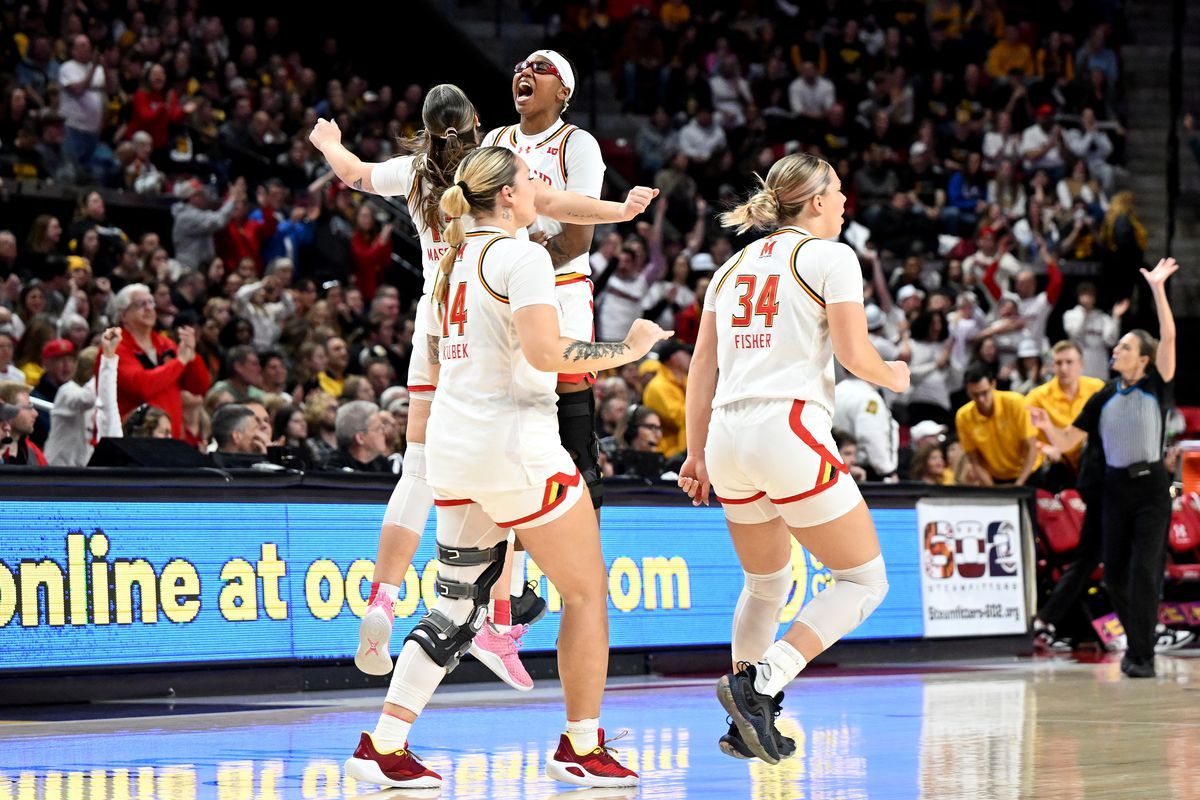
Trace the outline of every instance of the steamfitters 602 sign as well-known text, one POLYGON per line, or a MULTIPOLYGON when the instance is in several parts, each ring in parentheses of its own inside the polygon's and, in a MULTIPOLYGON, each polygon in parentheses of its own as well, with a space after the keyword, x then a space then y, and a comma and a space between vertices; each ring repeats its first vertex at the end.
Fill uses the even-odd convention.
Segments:
POLYGON ((1015 501, 968 505, 922 500, 917 503, 923 608, 926 637, 953 637, 957 636, 1024 633, 1027 628, 1019 506, 1015 501))

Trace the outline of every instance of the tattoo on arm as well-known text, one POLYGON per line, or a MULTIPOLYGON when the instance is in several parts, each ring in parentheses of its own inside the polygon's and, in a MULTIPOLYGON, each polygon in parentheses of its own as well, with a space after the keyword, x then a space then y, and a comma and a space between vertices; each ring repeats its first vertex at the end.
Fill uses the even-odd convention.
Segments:
POLYGON ((430 364, 439 364, 439 337, 432 335, 427 335, 427 357, 430 364))
POLYGON ((593 343, 578 341, 574 341, 563 350, 563 359, 575 362, 588 359, 620 356, 627 352, 629 348, 625 343, 593 343))
POLYGON ((354 190, 361 190, 363 185, 363 180, 361 176, 354 181, 353 186, 354 190))
POLYGON ((552 264, 555 268, 562 266, 570 262, 573 257, 564 250, 557 237, 553 237, 546 240, 544 244, 551 256, 552 264))

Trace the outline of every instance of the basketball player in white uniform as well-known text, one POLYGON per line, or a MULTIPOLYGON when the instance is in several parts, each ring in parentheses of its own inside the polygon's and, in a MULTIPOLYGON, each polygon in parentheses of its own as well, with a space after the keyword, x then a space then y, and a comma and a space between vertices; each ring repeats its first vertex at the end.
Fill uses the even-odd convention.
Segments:
POLYGON ((565 600, 557 648, 568 721, 556 751, 545 763, 548 777, 585 787, 636 786, 638 775, 618 763, 607 748, 598 717, 608 663, 607 596, 598 525, 580 472, 558 440, 556 372, 597 371, 636 361, 666 335, 656 324, 640 319, 623 343, 594 343, 563 336, 549 253, 538 244, 517 239, 516 232, 533 221, 536 206, 527 166, 509 150, 481 147, 463 160, 440 205, 452 219, 444 238, 453 249, 443 257, 434 294, 441 319, 439 388, 428 426, 429 481, 438 510, 438 602, 405 639, 376 731, 362 734, 358 749, 345 765, 348 776, 386 786, 432 788, 441 780, 406 749, 409 729, 446 673, 455 667, 484 623, 491 587, 502 571, 509 530, 515 530, 565 600), (464 233, 462 216, 474 214, 474 227, 464 233))
MULTIPOLYGON (((520 123, 491 130, 483 139, 483 146, 500 146, 515 152, 529 165, 532 177, 546 185, 592 197, 600 197, 605 167, 597 141, 590 133, 562 119, 575 89, 575 70, 567 58, 553 50, 538 50, 514 66, 512 92, 520 123)), ((589 258, 594 226, 582 221, 565 223, 540 215, 529 229, 531 239, 542 242, 550 253, 555 270, 556 292, 563 311, 563 333, 587 342, 594 337, 594 309, 589 258)), ((503 579, 495 586, 489 620, 471 652, 517 689, 533 684, 514 655, 517 636, 545 613, 545 603, 525 585, 524 552, 513 549, 503 579), (517 670, 498 668, 505 662, 517 670), (498 630, 504 638, 492 635, 498 630)), ((595 430, 594 375, 577 371, 560 375, 557 389, 560 438, 586 480, 597 515, 603 503, 603 487, 598 460, 599 445, 595 430)))
MULTIPOLYGON (((427 421, 438 378, 436 343, 437 325, 429 298, 440 257, 449 249, 440 236, 444 218, 437 205, 459 161, 479 143, 478 120, 474 106, 458 86, 443 83, 429 90, 422 111, 425 132, 406 145, 413 153, 374 164, 362 162, 341 144, 341 133, 333 121, 319 120, 309 139, 322 152, 340 179, 359 190, 386 196, 403 196, 420 238, 424 283, 416 314, 408 380, 411 401, 403 474, 391 497, 384 518, 368 608, 361 625, 355 663, 366 674, 387 674, 392 668, 389 644, 395 601, 418 544, 433 502, 425 478, 425 442, 427 421)), ((592 221, 596 223, 626 221, 641 213, 657 191, 635 186, 624 204, 605 202, 538 184, 536 198, 537 211, 550 217, 592 221)))
POLYGON ((860 379, 902 393, 910 383, 904 362, 884 362, 869 342, 863 305, 862 272, 851 248, 834 240, 840 231, 845 200, 838 177, 825 161, 799 153, 775 162, 759 192, 722 218, 726 226, 772 231, 736 254, 714 275, 705 297, 699 335, 689 373, 687 400, 688 455, 679 482, 696 504, 707 503, 710 487, 722 503, 734 545, 745 573, 745 585, 734 614, 732 648, 735 672, 720 679, 717 695, 734 722, 719 743, 724 753, 741 758, 758 757, 773 764, 795 752, 795 742, 780 736, 773 723, 785 687, 810 660, 860 624, 882 602, 887 590, 886 574, 872 520, 857 487, 839 457, 830 431, 834 400, 833 357, 860 379), (836 581, 806 606, 782 639, 775 641, 779 616, 792 588, 789 534, 830 569, 836 581))

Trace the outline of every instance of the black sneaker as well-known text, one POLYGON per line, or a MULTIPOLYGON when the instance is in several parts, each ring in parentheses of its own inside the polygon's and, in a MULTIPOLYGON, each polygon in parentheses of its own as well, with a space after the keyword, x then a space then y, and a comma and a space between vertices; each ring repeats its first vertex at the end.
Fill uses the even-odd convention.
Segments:
MULTIPOLYGON (((729 724, 729 731, 719 739, 719 747, 723 753, 734 758, 746 760, 755 757, 745 743, 736 725, 727 717, 729 724)), ((789 737, 783 736, 776 728, 777 749, 782 759, 793 756, 796 750, 795 740, 789 737)), ((780 713, 783 693, 775 696, 776 716, 780 713)))
POLYGON ((722 677, 717 683, 717 697, 727 712, 740 735, 742 744, 755 756, 772 765, 780 762, 778 735, 774 725, 777 708, 774 698, 756 691, 754 685, 757 672, 756 666, 747 662, 738 662, 739 671, 722 677))
POLYGON ((1156 675, 1153 659, 1147 662, 1141 662, 1132 660, 1127 654, 1122 660, 1121 665, 1121 671, 1127 676, 1133 678, 1154 678, 1156 675))
POLYGON ((1054 625, 1035 618, 1034 622, 1033 643, 1036 652, 1071 652, 1073 648, 1070 642, 1058 636, 1054 625))
POLYGON ((525 585, 523 593, 519 596, 511 598, 511 619, 513 625, 531 625, 537 622, 545 615, 547 608, 546 600, 536 595, 537 581, 530 581, 525 585))

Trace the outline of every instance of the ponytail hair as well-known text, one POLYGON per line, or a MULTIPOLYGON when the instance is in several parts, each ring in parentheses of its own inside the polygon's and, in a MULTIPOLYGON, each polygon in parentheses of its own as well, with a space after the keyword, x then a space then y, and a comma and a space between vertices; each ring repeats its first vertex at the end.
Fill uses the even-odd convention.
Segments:
POLYGON ((739 235, 753 228, 763 230, 777 227, 785 221, 796 218, 810 200, 826 191, 833 176, 833 167, 824 160, 808 154, 792 154, 781 159, 772 166, 765 180, 755 173, 761 187, 743 203, 719 216, 722 227, 735 228, 739 235))
POLYGON ((439 84, 428 91, 422 109, 423 130, 413 137, 402 138, 397 142, 401 151, 415 156, 413 165, 416 178, 416 192, 421 199, 419 209, 420 220, 429 231, 441 231, 443 219, 439 209, 442 194, 452 182, 452 177, 463 158, 480 144, 476 109, 463 91, 453 84, 439 84))
POLYGON ((463 158, 454 175, 454 183, 441 191, 439 211, 451 219, 441 238, 449 247, 441 257, 432 293, 441 314, 447 301, 449 289, 449 277, 459 253, 459 249, 465 240, 465 232, 461 217, 469 213, 491 212, 495 209, 497 193, 505 186, 513 185, 515 179, 517 158, 510 150, 498 147, 475 148, 463 158))

